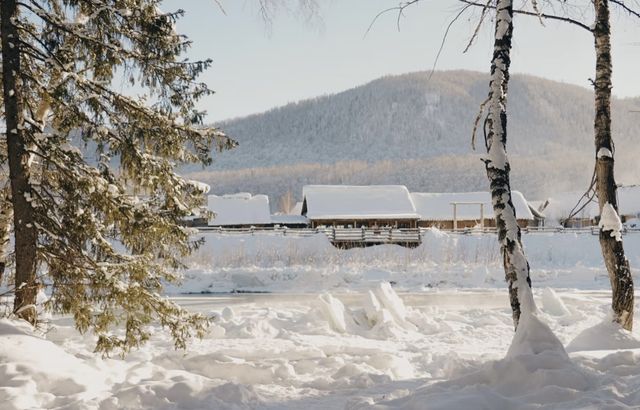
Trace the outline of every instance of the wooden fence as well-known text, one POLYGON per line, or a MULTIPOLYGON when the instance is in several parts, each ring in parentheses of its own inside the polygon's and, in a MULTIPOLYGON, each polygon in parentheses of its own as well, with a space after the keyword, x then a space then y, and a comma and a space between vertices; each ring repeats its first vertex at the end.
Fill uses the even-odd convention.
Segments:
MULTIPOLYGON (((335 228, 331 227, 317 228, 258 227, 232 228, 201 226, 196 228, 201 232, 207 232, 234 235, 252 235, 256 233, 272 233, 277 235, 286 236, 308 237, 322 232, 332 241, 353 241, 385 243, 420 241, 421 234, 428 232, 431 228, 405 229, 383 228, 378 229, 364 228, 335 228)), ((570 233, 599 235, 599 227, 572 228, 552 227, 531 227, 521 228, 522 234, 551 233, 570 233)), ((496 228, 468 228, 453 230, 442 230, 448 233, 461 234, 496 234, 496 228)), ((625 228, 622 235, 640 233, 640 228, 625 228)))

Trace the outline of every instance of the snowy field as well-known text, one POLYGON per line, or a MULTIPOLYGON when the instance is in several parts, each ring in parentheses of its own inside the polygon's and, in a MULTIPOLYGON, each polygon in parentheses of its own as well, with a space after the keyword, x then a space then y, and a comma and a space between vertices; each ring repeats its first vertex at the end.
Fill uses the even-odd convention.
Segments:
MULTIPOLYGON (((395 290, 418 291, 431 288, 447 289, 468 288, 505 288, 504 273, 496 237, 490 234, 449 234, 435 229, 423 234, 423 242, 418 248, 410 249, 394 245, 380 245, 375 247, 340 250, 333 247, 322 233, 309 237, 296 237, 270 233, 258 233, 247 235, 205 233, 206 244, 188 261, 191 269, 185 273, 185 280, 181 287, 169 287, 169 293, 249 291, 286 292, 312 292, 338 290, 363 290, 382 281, 393 282, 395 290)), ((546 287, 591 290, 608 289, 609 281, 602 259, 598 237, 588 233, 533 233, 522 235, 529 263, 534 287, 546 287)), ((626 253, 632 267, 640 267, 640 231, 624 236, 626 253)))
MULTIPOLYGON (((231 290, 273 291, 269 294, 177 295, 179 288, 170 289, 178 303, 211 316, 214 323, 207 338, 193 342, 188 351, 175 351, 167 334, 157 327, 150 344, 124 358, 102 358, 92 353, 94 339, 76 333, 69 318, 55 316, 48 327, 36 332, 6 319, 0 320, 0 409, 323 409, 509 409, 513 408, 594 409, 640 408, 640 335, 617 331, 608 321, 609 300, 608 281, 601 260, 597 237, 587 234, 532 234, 524 237, 541 321, 547 323, 562 344, 557 344, 537 319, 524 319, 515 341, 508 299, 493 235, 450 235, 435 231, 426 234, 424 243, 414 251, 390 245, 338 252, 323 237, 287 238, 265 235, 250 237, 207 235, 208 242, 194 258, 183 289, 193 292, 221 292, 231 290)), ((640 234, 624 236, 633 270, 640 266, 640 234)))

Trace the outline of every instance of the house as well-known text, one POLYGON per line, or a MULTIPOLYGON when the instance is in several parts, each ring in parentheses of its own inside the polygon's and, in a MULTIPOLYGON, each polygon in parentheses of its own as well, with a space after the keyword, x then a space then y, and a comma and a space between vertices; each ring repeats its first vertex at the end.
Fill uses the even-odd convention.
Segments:
POLYGON ((405 228, 416 228, 419 217, 412 202, 409 191, 405 186, 395 185, 354 186, 340 185, 308 185, 303 187, 303 197, 301 214, 307 217, 310 222, 312 228, 323 226, 351 228, 375 228, 382 227, 405 228))
MULTIPOLYGON (((463 193, 410 193, 417 212, 420 216, 419 227, 436 227, 440 229, 460 229, 478 227, 496 227, 491 196, 490 192, 467 192, 463 193)), ((534 217, 523 195, 518 191, 512 191, 512 201, 516 211, 517 220, 520 227, 526 227, 534 224, 534 217)))
MULTIPOLYGON (((558 193, 546 200, 539 209, 545 216, 547 221, 547 225, 554 226, 561 226, 573 228, 596 226, 598 223, 600 211, 598 201, 596 197, 587 203, 583 197, 584 192, 575 191, 577 192, 570 192, 558 193), (577 205, 580 200, 580 206, 577 205)), ((622 223, 635 224, 640 217, 640 185, 630 185, 617 187, 618 205, 618 210, 622 223)))
POLYGON ((208 225, 211 226, 232 228, 249 227, 262 227, 271 226, 272 223, 268 197, 265 195, 252 195, 249 193, 240 193, 220 196, 216 195, 209 195, 207 207, 209 211, 215 213, 214 217, 209 220, 208 225))
POLYGON ((584 192, 577 192, 565 192, 556 194, 549 198, 540 205, 538 210, 545 215, 545 226, 561 226, 569 228, 576 228, 589 227, 593 225, 599 214, 599 210, 597 200, 586 202, 583 198, 578 207, 578 203, 583 196, 584 192))

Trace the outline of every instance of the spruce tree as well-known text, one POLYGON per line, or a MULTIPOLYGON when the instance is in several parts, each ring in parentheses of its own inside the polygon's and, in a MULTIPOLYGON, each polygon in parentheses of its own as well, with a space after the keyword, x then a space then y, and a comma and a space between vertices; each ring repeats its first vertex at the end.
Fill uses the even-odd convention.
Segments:
POLYGON ((8 204, 13 215, 15 246, 15 293, 14 314, 36 324, 35 296, 40 285, 51 286, 50 308, 56 313, 71 313, 80 332, 91 330, 98 335, 97 350, 105 353, 115 349, 125 351, 144 342, 149 336, 147 325, 156 319, 171 332, 177 347, 182 347, 191 335, 204 332, 207 318, 187 312, 161 295, 164 282, 177 282, 183 258, 199 245, 178 222, 203 201, 203 187, 176 174, 176 166, 187 163, 209 164, 212 144, 220 149, 231 148, 235 143, 218 130, 202 126, 204 113, 195 107, 198 99, 212 92, 196 79, 211 61, 187 61, 182 55, 191 43, 175 31, 175 22, 184 12, 164 13, 157 0, 3 0, 0 11, 2 46, 2 114, 6 129, 7 155, 11 189, 8 204), (112 332, 115 326, 122 326, 125 333, 112 332))

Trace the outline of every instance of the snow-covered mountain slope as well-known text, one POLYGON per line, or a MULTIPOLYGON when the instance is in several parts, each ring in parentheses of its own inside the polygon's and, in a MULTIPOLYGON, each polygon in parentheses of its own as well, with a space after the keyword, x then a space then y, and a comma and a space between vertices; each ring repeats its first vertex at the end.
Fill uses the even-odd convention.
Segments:
MULTIPOLYGON (((429 80, 429 72, 422 72, 386 77, 340 93, 291 104, 264 113, 225 122, 218 125, 240 142, 239 148, 216 156, 214 166, 208 170, 190 169, 199 178, 211 183, 215 193, 246 191, 269 194, 276 206, 278 197, 289 190, 299 197, 302 184, 313 183, 388 184, 405 184, 413 191, 458 191, 487 189, 480 157, 484 148, 482 130, 478 133, 475 153, 471 148, 471 132, 478 109, 487 94, 488 79, 486 74, 466 71, 436 72, 429 80)), ((514 185, 528 197, 540 197, 577 186, 587 186, 591 176, 593 156, 593 95, 588 89, 529 76, 513 75, 509 92, 509 135, 508 148, 512 158, 514 185)), ((635 183, 640 167, 635 159, 640 152, 633 142, 640 119, 640 115, 631 111, 640 107, 640 99, 613 100, 614 130, 618 159, 617 177, 620 182, 635 183)))

